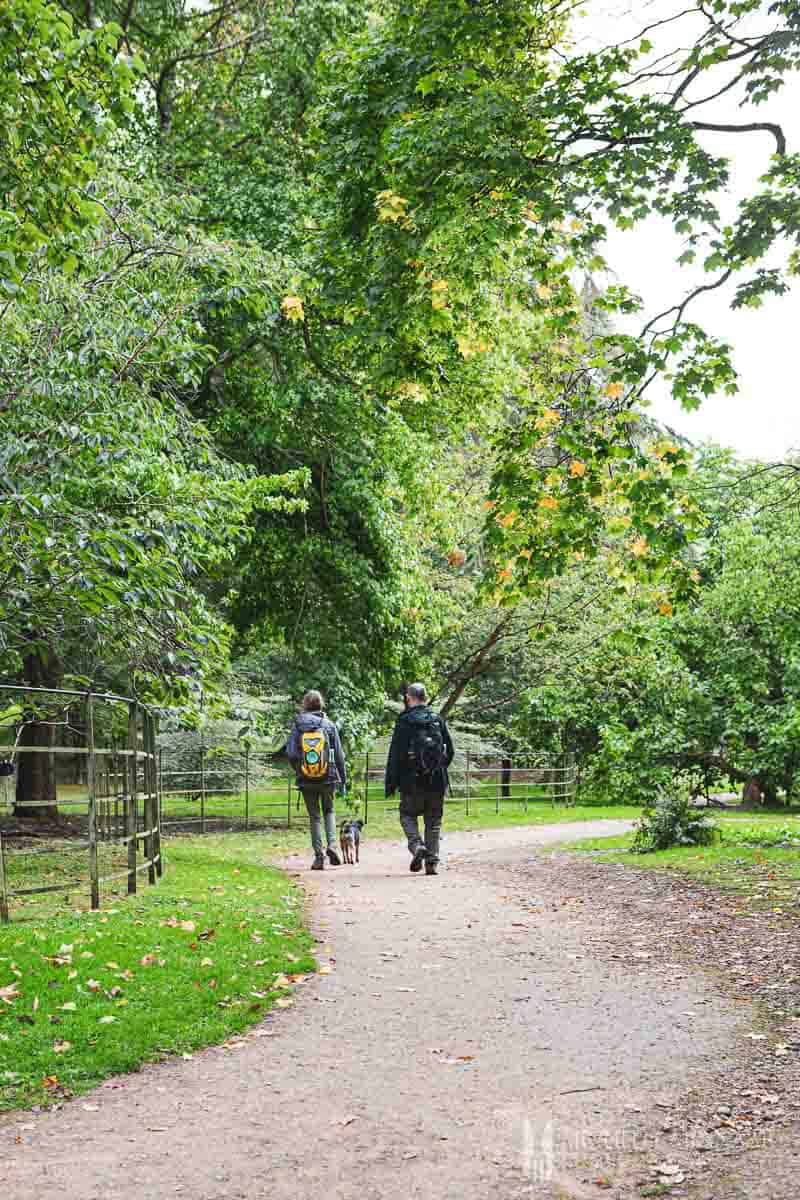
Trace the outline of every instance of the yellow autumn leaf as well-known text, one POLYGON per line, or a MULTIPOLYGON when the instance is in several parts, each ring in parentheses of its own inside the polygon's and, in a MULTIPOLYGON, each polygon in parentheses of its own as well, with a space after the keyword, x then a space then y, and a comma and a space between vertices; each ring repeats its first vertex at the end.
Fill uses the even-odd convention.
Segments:
POLYGON ((539 501, 539 507, 550 510, 556 510, 559 506, 559 501, 557 498, 550 496, 542 496, 539 501))
POLYGON ((545 431, 551 429, 560 422, 560 415, 558 411, 554 409, 545 409, 535 422, 535 428, 545 431))
POLYGON ((280 997, 275 1000, 275 1005, 281 1008, 287 1008, 293 1005, 293 1001, 290 997, 280 997))
POLYGON ((281 305, 281 309, 288 320, 292 322, 300 322, 304 320, 304 308, 302 299, 297 296, 289 295, 283 298, 281 305))
POLYGON ((624 392, 624 387, 622 383, 616 382, 607 385, 607 386, 604 390, 604 394, 611 399, 614 400, 621 398, 624 392))
POLYGON ((547 285, 541 284, 536 286, 536 292, 539 298, 544 301, 549 300, 552 296, 552 289, 547 285))
POLYGON ((496 501, 490 499, 484 500, 484 510, 491 511, 496 505, 496 501))
POLYGON ((661 615, 670 616, 673 614, 673 604, 668 600, 663 600, 658 605, 658 610, 661 615))
POLYGON ((447 280, 443 279, 433 280, 431 284, 431 290, 435 293, 444 292, 448 291, 449 285, 447 280))
POLYGON ((378 192, 375 201, 379 221, 386 223, 407 224, 407 209, 410 201, 389 189, 378 192))
POLYGON ((511 512, 503 515, 499 515, 495 518, 498 525, 504 528, 511 528, 517 519, 518 514, 515 510, 511 512))
POLYGON ((574 478, 582 478, 586 473, 586 464, 579 460, 573 460, 570 466, 570 475, 574 478))
POLYGON ((510 580, 512 577, 513 571, 507 567, 497 572, 497 579, 502 582, 510 580))
POLYGON ((530 548, 525 548, 519 551, 519 557, 530 560, 533 552, 530 548))
POLYGON ((412 381, 406 381, 398 385, 396 389, 397 394, 415 403, 423 403, 427 398, 427 393, 425 388, 419 383, 412 381))
POLYGON ((639 537, 632 542, 630 548, 632 554, 636 557, 642 557, 647 553, 648 547, 647 540, 643 537, 639 537))

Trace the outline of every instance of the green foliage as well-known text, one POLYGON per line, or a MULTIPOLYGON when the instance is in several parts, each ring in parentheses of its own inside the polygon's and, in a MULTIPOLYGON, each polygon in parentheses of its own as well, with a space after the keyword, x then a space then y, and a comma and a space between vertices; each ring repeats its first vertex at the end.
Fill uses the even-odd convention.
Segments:
POLYGON ((96 172, 96 152, 107 142, 116 122, 132 107, 131 93, 136 74, 133 61, 117 53, 120 28, 110 23, 76 30, 71 15, 60 6, 39 0, 5 0, 0 9, 0 297, 16 294, 26 279, 36 253, 45 246, 48 261, 69 274, 77 268, 80 249, 73 236, 98 218, 100 212, 87 189, 96 172))
POLYGON ((722 839, 728 845, 794 848, 800 847, 800 828, 796 824, 768 825, 744 825, 740 822, 730 822, 721 827, 722 839))
POLYGON ((634 852, 642 854, 671 848, 677 846, 699 846, 712 844, 720 831, 709 819, 707 814, 693 805, 688 790, 674 786, 668 790, 659 792, 654 803, 647 807, 637 823, 635 835, 631 847, 634 852))
POLYGON ((83 242, 84 269, 69 276, 45 267, 36 278, 36 300, 20 297, 9 306, 5 328, 5 353, 0 375, 5 437, 0 455, 0 497, 4 534, 0 550, 0 573, 6 581, 0 601, 0 638, 7 669, 33 654, 65 659, 87 643, 91 648, 90 676, 101 664, 121 661, 151 683, 185 692, 186 680, 217 672, 224 661, 229 633, 206 597, 209 582, 219 577, 248 533, 250 515, 300 506, 301 501, 286 497, 303 486, 302 471, 266 476, 235 466, 220 455, 202 424, 192 419, 186 404, 203 380, 210 354, 200 317, 206 305, 233 288, 263 287, 265 265, 199 235, 191 226, 191 209, 161 196, 152 184, 132 185, 114 178, 100 195, 108 216, 83 242))

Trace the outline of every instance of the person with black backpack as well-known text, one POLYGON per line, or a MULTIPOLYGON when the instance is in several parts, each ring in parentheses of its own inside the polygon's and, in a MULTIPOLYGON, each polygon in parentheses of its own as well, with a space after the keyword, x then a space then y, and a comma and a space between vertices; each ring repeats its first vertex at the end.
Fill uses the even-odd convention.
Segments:
POLYGON ((337 789, 343 795, 346 790, 346 765, 338 731, 335 724, 325 715, 321 693, 313 689, 303 697, 302 709, 296 718, 286 746, 286 754, 296 773, 297 785, 303 795, 309 817, 311 839, 315 857, 311 870, 323 870, 325 862, 323 851, 321 808, 324 817, 328 860, 334 867, 342 864, 336 849, 336 822, 334 810, 334 794, 337 789))
POLYGON ((436 875, 438 871, 440 837, 445 793, 448 786, 448 768, 454 756, 453 744, 445 720, 430 708, 425 687, 421 682, 407 685, 404 696, 406 709, 397 717, 386 766, 385 789, 387 798, 400 790, 400 819, 411 856, 410 871, 419 872, 424 864, 427 875, 436 875), (425 837, 423 842, 419 830, 419 817, 424 817, 425 837))

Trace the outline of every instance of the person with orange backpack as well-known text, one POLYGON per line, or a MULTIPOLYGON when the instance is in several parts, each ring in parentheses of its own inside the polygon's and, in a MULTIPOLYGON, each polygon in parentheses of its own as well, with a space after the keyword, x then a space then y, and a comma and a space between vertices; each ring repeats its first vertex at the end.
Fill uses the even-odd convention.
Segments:
POLYGON ((334 792, 345 793, 347 780, 344 754, 336 725, 326 716, 323 706, 323 699, 319 691, 311 690, 303 697, 301 710, 296 718, 286 746, 286 754, 296 773, 297 785, 303 795, 309 817, 311 841, 315 856, 311 870, 322 870, 325 864, 321 810, 324 817, 328 861, 335 866, 342 865, 335 847, 336 837, 336 822, 334 810, 334 792))

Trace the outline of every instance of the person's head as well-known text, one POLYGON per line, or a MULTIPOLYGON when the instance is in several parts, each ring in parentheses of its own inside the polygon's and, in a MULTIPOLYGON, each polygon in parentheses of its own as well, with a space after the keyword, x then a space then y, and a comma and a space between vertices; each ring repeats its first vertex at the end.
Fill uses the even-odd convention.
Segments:
POLYGON ((302 708, 303 712, 321 712, 323 709, 323 698, 320 692, 316 690, 310 690, 304 696, 302 702, 302 708))
POLYGON ((407 685, 406 692, 407 702, 408 708, 426 704, 428 699, 426 688, 422 683, 412 683, 407 685))

